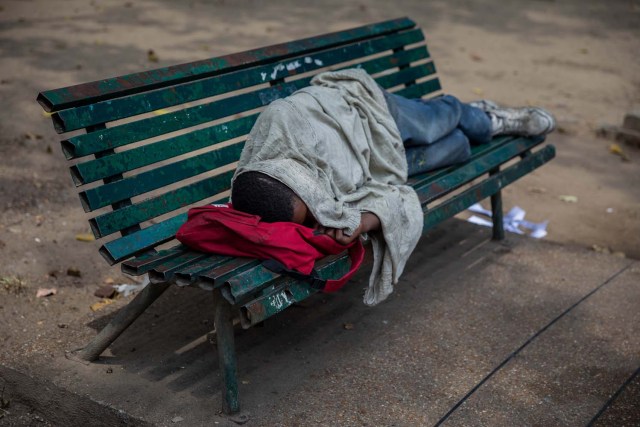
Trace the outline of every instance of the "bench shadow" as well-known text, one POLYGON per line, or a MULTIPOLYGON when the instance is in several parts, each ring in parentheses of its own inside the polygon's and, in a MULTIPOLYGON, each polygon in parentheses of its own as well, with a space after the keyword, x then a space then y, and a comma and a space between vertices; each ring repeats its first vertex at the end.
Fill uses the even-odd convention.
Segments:
MULTIPOLYGON (((213 309, 212 294, 198 289, 172 286, 115 341, 97 363, 107 365, 121 365, 127 373, 139 375, 147 381, 174 391, 188 390, 194 397, 207 398, 219 395, 220 379, 213 327, 213 309)), ((253 375, 274 361, 298 356, 305 357, 300 348, 312 346, 327 325, 350 316, 375 316, 375 308, 366 307, 362 302, 362 292, 367 283, 370 267, 362 269, 344 289, 334 294, 317 294, 269 319, 263 325, 244 330, 236 325, 236 342, 240 380, 253 375)), ((487 239, 488 231, 458 220, 449 220, 422 238, 430 243, 420 245, 406 267, 408 272, 416 264, 423 264, 427 258, 434 272, 446 267, 450 252, 458 256, 487 239)), ((88 325, 96 330, 103 328, 119 311, 92 320, 88 325)), ((302 362, 304 372, 315 368, 302 362)), ((402 282, 397 287, 422 285, 402 282)), ((323 344, 330 344, 332 338, 323 338, 323 344)), ((284 385, 280 384, 276 389, 285 390, 284 385)))

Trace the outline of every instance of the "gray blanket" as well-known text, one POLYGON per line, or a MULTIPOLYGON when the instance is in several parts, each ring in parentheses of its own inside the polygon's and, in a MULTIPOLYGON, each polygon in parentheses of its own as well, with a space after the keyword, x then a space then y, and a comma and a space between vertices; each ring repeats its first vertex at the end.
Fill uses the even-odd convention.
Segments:
POLYGON ((382 91, 366 72, 356 69, 322 73, 313 79, 310 87, 305 88, 284 99, 274 101, 260 115, 247 140, 234 177, 246 171, 262 172, 284 183, 302 199, 318 222, 326 227, 342 229, 349 235, 359 226, 361 211, 373 212, 381 219, 382 231, 370 233, 374 255, 374 264, 369 285, 364 297, 365 304, 374 305, 385 299, 393 290, 411 253, 420 237, 423 224, 423 214, 415 190, 406 185, 407 165, 404 150, 397 127, 389 112, 382 91))

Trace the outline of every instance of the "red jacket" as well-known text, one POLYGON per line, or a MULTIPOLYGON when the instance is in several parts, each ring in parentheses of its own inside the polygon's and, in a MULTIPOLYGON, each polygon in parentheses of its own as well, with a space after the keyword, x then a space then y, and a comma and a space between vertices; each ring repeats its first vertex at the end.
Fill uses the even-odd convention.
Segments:
MULTIPOLYGON (((268 223, 260 221, 260 217, 235 210, 230 205, 210 205, 189 209, 187 222, 178 230, 176 237, 179 241, 193 249, 204 252, 231 256, 248 257, 266 260, 274 260, 283 265, 286 269, 274 270, 279 273, 296 275, 293 271, 301 273, 310 279, 317 277, 313 268, 316 260, 348 250, 351 260, 351 270, 340 279, 322 281, 322 289, 327 293, 341 288, 360 266, 364 256, 364 250, 361 240, 357 239, 348 246, 344 246, 325 234, 317 234, 313 229, 290 222, 282 222, 268 223)), ((267 268, 273 269, 277 263, 264 263, 267 268)))

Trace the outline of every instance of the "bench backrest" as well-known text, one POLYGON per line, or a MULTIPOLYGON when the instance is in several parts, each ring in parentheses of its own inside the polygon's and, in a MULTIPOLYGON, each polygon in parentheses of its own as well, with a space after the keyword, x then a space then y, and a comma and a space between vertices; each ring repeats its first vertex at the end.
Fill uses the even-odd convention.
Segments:
POLYGON ((86 133, 71 136, 61 142, 64 154, 72 163, 70 170, 85 211, 93 214, 89 221, 96 239, 106 238, 99 251, 111 265, 170 241, 186 219, 186 209, 192 205, 222 200, 227 197, 231 178, 246 137, 262 108, 273 101, 308 85, 314 74, 326 70, 360 67, 371 73, 382 87, 408 97, 419 97, 439 91, 440 87, 422 32, 412 20, 402 18, 348 30, 225 56, 118 77, 39 93, 38 102, 51 113, 56 132, 63 133, 85 129, 86 133))

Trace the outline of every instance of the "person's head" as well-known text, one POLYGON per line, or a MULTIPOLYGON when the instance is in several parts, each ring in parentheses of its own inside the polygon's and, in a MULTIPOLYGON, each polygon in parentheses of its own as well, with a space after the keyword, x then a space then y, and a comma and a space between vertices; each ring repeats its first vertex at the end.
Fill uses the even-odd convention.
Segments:
POLYGON ((314 221, 305 203, 287 186, 281 182, 263 173, 251 171, 238 175, 233 182, 231 197, 234 209, 261 217, 262 221, 269 222, 292 222, 311 226, 314 221))

